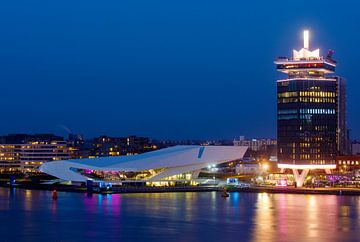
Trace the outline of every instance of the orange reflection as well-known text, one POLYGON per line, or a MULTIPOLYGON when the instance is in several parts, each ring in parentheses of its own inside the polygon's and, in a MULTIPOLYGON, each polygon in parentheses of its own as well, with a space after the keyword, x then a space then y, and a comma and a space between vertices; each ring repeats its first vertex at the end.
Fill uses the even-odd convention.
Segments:
POLYGON ((351 216, 359 213, 357 208, 343 204, 342 197, 329 195, 302 195, 280 194, 270 194, 262 193, 257 196, 256 211, 253 221, 254 225, 253 237, 252 241, 327 241, 341 241, 345 239, 344 235, 341 231, 347 232, 351 227, 351 216))

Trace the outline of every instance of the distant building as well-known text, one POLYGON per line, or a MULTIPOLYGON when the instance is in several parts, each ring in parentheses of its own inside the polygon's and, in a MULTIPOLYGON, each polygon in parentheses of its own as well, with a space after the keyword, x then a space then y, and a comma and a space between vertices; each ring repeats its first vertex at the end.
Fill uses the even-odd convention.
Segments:
POLYGON ((9 135, 0 137, 0 172, 11 172, 15 171, 28 172, 38 172, 39 166, 48 161, 70 159, 70 152, 66 141, 61 137, 50 134, 37 134, 33 135, 21 134, 11 134, 9 135))
POLYGON ((159 148, 163 148, 168 147, 179 145, 202 145, 206 146, 213 145, 217 146, 230 145, 228 146, 233 145, 233 141, 231 140, 153 140, 153 143, 159 147, 159 148))
POLYGON ((88 158, 91 156, 92 144, 92 142, 85 140, 84 136, 80 134, 74 134, 70 133, 68 136, 68 140, 67 140, 70 151, 70 153, 71 159, 75 159, 88 158))
MULTIPOLYGON (((277 166, 277 141, 273 139, 265 138, 267 139, 254 139, 246 140, 244 136, 240 136, 240 140, 234 140, 233 142, 234 146, 245 146, 249 148, 244 155, 243 159, 239 163, 244 165, 237 167, 242 168, 246 170, 252 169, 252 163, 255 166, 265 162, 269 165, 272 169, 277 166)), ((249 173, 244 171, 246 175, 249 173)))
POLYGON ((269 146, 273 146, 277 144, 277 141, 273 139, 255 139, 247 140, 246 141, 245 136, 240 136, 240 139, 238 140, 234 140, 233 142, 234 146, 247 146, 249 151, 257 151, 266 150, 269 146))
POLYGON ((237 164, 235 168, 235 170, 236 174, 241 175, 258 175, 263 173, 263 169, 262 171, 261 166, 259 163, 243 163, 241 164, 237 164))
POLYGON ((85 140, 83 135, 79 134, 74 134, 70 133, 68 136, 68 143, 72 145, 73 146, 79 146, 85 143, 85 140))
POLYGON ((358 141, 354 141, 351 146, 352 155, 360 155, 360 142, 358 141))
POLYGON ((92 156, 96 157, 109 156, 132 155, 144 153, 150 151, 157 149, 157 146, 152 144, 149 138, 143 137, 132 136, 124 137, 117 137, 99 136, 101 137, 94 138, 93 141, 92 156))

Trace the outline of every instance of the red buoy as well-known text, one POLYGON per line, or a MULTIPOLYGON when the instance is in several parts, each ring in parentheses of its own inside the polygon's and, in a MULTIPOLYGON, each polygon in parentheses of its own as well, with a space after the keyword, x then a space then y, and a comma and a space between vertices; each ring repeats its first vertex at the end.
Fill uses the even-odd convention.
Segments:
POLYGON ((52 198, 55 200, 57 199, 57 191, 55 190, 53 190, 52 198))

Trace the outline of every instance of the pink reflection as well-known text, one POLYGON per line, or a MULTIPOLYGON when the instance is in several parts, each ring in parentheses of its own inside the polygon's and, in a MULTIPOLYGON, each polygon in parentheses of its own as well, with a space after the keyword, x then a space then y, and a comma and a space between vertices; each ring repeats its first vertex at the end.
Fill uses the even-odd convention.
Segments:
MULTIPOLYGON (((109 194, 105 195, 101 194, 95 194, 89 193, 84 195, 84 202, 86 213, 85 212, 87 221, 93 221, 97 223, 98 215, 106 216, 113 220, 112 224, 118 226, 121 222, 119 218, 121 210, 121 194, 109 194)), ((86 234, 85 237, 90 237, 96 236, 97 232, 97 228, 91 229, 91 228, 86 230, 86 234)))
POLYGON ((121 200, 120 194, 112 194, 114 195, 109 195, 111 196, 111 200, 108 200, 108 202, 111 202, 111 206, 113 214, 118 215, 120 214, 121 200))
POLYGON ((105 195, 99 194, 86 193, 84 201, 85 209, 89 214, 100 213, 104 212, 109 213, 111 213, 112 216, 116 215, 120 215, 121 207, 121 195, 119 194, 109 194, 105 195))
POLYGON ((287 196, 282 194, 279 198, 278 202, 279 208, 280 206, 279 213, 279 218, 278 220, 280 232, 282 234, 286 234, 287 232, 287 210, 288 212, 286 205, 287 207, 287 196))

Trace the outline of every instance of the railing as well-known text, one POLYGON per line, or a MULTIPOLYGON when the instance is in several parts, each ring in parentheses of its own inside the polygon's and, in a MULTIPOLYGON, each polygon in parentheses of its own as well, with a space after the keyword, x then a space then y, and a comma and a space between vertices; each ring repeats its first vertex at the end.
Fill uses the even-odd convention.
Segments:
POLYGON ((328 57, 324 57, 314 58, 315 57, 307 58, 303 58, 297 59, 286 57, 278 57, 274 60, 277 61, 290 61, 294 62, 311 61, 326 61, 331 63, 336 64, 336 61, 328 57))

